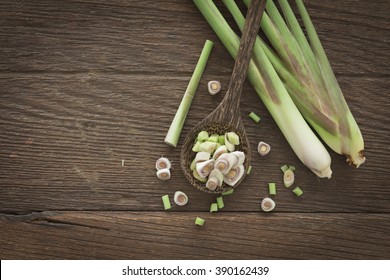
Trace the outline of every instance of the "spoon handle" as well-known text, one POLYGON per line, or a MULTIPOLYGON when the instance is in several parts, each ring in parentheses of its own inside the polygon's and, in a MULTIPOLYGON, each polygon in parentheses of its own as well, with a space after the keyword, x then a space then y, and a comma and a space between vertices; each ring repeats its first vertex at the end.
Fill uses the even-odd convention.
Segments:
POLYGON ((237 56, 227 92, 223 101, 224 104, 234 115, 239 109, 240 98, 242 89, 246 76, 249 63, 252 56, 252 49, 259 30, 262 16, 265 6, 265 0, 251 0, 249 8, 246 17, 246 19, 242 35, 237 56))

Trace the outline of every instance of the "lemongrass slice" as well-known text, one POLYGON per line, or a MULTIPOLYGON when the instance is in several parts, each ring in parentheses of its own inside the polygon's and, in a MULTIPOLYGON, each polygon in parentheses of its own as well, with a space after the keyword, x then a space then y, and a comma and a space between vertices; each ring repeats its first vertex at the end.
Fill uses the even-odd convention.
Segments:
POLYGON ((213 81, 209 81, 208 84, 208 92, 212 95, 216 95, 219 91, 220 93, 220 91, 222 87, 220 82, 215 80, 213 81))
POLYGON ((199 175, 196 169, 194 171, 193 169, 193 174, 194 178, 198 180, 203 183, 207 182, 207 178, 204 178, 199 175))
POLYGON ((224 181, 227 185, 232 186, 233 186, 243 177, 244 173, 244 166, 242 165, 239 166, 231 169, 224 177, 224 181))
POLYGON ((218 183, 219 188, 221 185, 222 187, 223 179, 223 175, 218 169, 214 169, 210 172, 209 177, 210 178, 216 178, 218 183))
POLYGON ((195 164, 201 162, 206 161, 210 159, 210 153, 208 152, 198 152, 195 157, 195 164))
POLYGON ((221 145, 225 145, 225 136, 223 135, 219 135, 218 140, 218 141, 221 145))
POLYGON ((204 225, 205 221, 205 220, 199 217, 198 216, 195 220, 195 225, 202 226, 204 225))
POLYGON ((210 212, 217 212, 218 210, 218 204, 216 203, 212 203, 210 206, 210 212))
POLYGON ((227 135, 227 137, 230 143, 232 143, 234 145, 238 145, 240 144, 240 140, 238 135, 236 134, 238 133, 232 132, 228 132, 227 135))
POLYGON ((157 177, 161 180, 166 180, 170 179, 171 176, 170 171, 168 168, 164 168, 166 169, 161 169, 156 172, 157 177))
POLYGON ((212 153, 215 151, 217 144, 216 142, 207 141, 202 143, 201 143, 199 147, 199 151, 203 152, 207 152, 212 153))
POLYGON ((233 152, 235 149, 235 145, 231 143, 230 142, 228 138, 227 133, 225 135, 225 144, 229 152, 233 152))
POLYGON ((202 162, 196 164, 196 170, 198 173, 200 177, 205 178, 208 176, 213 169, 214 167, 214 159, 212 159, 202 162))
POLYGON ((241 151, 235 151, 229 154, 235 157, 236 157, 235 163, 233 164, 232 168, 235 168, 243 164, 245 160, 245 153, 241 151))
POLYGON ((224 208, 224 204, 223 197, 221 196, 216 198, 217 204, 219 209, 224 208))
POLYGON ((213 157, 215 160, 219 158, 222 154, 227 153, 228 153, 227 147, 224 145, 221 146, 214 152, 213 157))
POLYGON ((273 182, 269 183, 268 182, 269 190, 269 194, 272 195, 276 195, 276 184, 273 182))
POLYGON ((167 210, 171 208, 171 205, 170 200, 168 195, 164 195, 163 197, 162 195, 162 199, 163 205, 165 210, 167 210))
POLYGON ((174 201, 178 206, 182 206, 186 205, 188 201, 188 197, 185 193, 180 191, 176 191, 174 195, 174 201))
POLYGON ((218 143, 219 139, 219 135, 217 134, 213 134, 209 137, 208 137, 206 141, 208 141, 218 143))
POLYGON ((283 179, 285 187, 289 187, 294 184, 295 179, 294 172, 290 169, 289 169, 284 172, 284 174, 283 179))
POLYGON ((261 203, 261 207, 264 212, 268 212, 272 211, 275 207, 276 205, 275 201, 268 197, 267 197, 263 199, 261 203))
POLYGON ((253 112, 252 111, 249 115, 249 116, 254 122, 258 123, 259 122, 261 118, 256 114, 253 112))
POLYGON ((193 152, 200 152, 200 146, 202 142, 201 141, 197 141, 194 145, 192 149, 193 152))
POLYGON ((250 174, 252 170, 252 166, 250 165, 247 170, 246 174, 249 175, 250 174))
POLYGON ((234 193, 234 189, 230 189, 224 192, 222 192, 222 196, 225 196, 230 195, 234 193))
POLYGON ((221 155, 220 155, 217 160, 216 160, 214 165, 215 169, 218 169, 222 174, 226 174, 229 172, 233 165, 235 161, 236 157, 229 154, 230 153, 225 153, 221 155))
POLYGON ((198 133, 197 140, 198 141, 202 142, 206 140, 209 136, 208 132, 206 131, 202 131, 198 133))
POLYGON ((301 196, 303 194, 303 190, 299 187, 295 187, 293 191, 296 196, 301 196))
POLYGON ((270 152, 271 148, 270 145, 264 142, 260 141, 258 145, 258 152, 261 156, 265 156, 266 155, 270 152))
POLYGON ((191 171, 195 170, 196 166, 195 158, 194 158, 191 163, 190 166, 190 170, 193 170, 191 171))
MULTIPOLYGON (((169 159, 165 157, 163 157, 159 158, 156 162, 156 168, 157 170, 166 169, 170 169, 171 167, 171 163, 169 159)), ((124 163, 124 161, 121 162, 124 163)))
POLYGON ((212 177, 210 176, 207 181, 206 184, 206 188, 212 191, 216 190, 219 184, 218 179, 216 177, 212 177))

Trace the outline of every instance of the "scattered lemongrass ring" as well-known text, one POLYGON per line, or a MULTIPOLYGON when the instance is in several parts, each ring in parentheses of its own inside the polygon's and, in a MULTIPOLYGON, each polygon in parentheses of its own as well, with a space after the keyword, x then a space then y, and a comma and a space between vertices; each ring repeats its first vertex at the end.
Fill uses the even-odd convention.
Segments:
POLYGON ((261 207, 264 212, 268 212, 272 211, 275 207, 276 205, 275 201, 268 197, 267 197, 263 199, 261 203, 261 207))
POLYGON ((182 206, 186 205, 188 201, 188 197, 187 196, 184 192, 178 191, 176 191, 174 195, 174 201, 178 206, 182 206))
POLYGON ((156 172, 157 177, 161 180, 166 180, 170 179, 171 175, 170 170, 167 168, 163 169, 161 169, 156 172))
POLYGON ((267 155, 270 151, 271 149, 270 145, 264 142, 260 141, 258 145, 258 149, 257 149, 259 154, 262 156, 263 156, 267 155))
POLYGON ((222 87, 220 82, 215 80, 211 81, 209 81, 208 84, 208 92, 212 95, 216 95, 219 91, 220 93, 220 91, 222 87))
POLYGON ((165 210, 167 210, 171 208, 171 205, 170 200, 168 195, 164 195, 163 197, 162 195, 162 200, 164 207, 165 210))
POLYGON ((283 179, 285 187, 287 187, 287 188, 294 184, 295 179, 294 172, 290 169, 289 169, 284 172, 284 174, 283 179))
POLYGON ((256 114, 253 112, 252 111, 249 115, 250 118, 257 123, 259 122, 261 118, 256 114))
POLYGON ((293 191, 296 196, 301 196, 303 194, 303 190, 299 187, 295 187, 293 191))
MULTIPOLYGON (((169 159, 165 157, 163 157, 159 158, 156 162, 156 168, 157 170, 166 169, 170 169, 171 167, 171 163, 169 159)), ((124 165, 124 161, 123 159, 123 163, 124 165)))
POLYGON ((205 221, 205 220, 199 217, 198 216, 195 220, 195 225, 202 226, 204 225, 205 221))

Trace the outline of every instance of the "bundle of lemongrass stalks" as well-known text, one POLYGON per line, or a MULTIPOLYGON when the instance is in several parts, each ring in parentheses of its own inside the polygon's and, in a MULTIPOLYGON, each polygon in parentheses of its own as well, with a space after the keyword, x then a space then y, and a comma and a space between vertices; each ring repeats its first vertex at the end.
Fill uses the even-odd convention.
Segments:
MULTIPOLYGON (((248 72, 248 78, 274 119, 299 159, 319 177, 331 177, 330 165, 331 161, 329 153, 310 128, 307 123, 314 129, 327 145, 337 153, 345 155, 349 163, 357 167, 366 161, 363 155, 364 143, 360 130, 348 107, 320 41, 302 0, 296 0, 300 15, 303 21, 309 41, 305 36, 287 0, 278 0, 284 16, 284 18, 272 0, 267 0, 266 11, 263 15, 261 27, 273 48, 269 46, 258 36, 254 47, 254 51, 248 72)), ((239 38, 229 25, 213 2, 209 0, 194 0, 194 2, 234 59, 237 55, 239 43, 239 38)), ((231 13, 238 26, 242 31, 245 21, 244 17, 234 0, 222 0, 231 13)), ((247 6, 251 0, 243 0, 247 6)))

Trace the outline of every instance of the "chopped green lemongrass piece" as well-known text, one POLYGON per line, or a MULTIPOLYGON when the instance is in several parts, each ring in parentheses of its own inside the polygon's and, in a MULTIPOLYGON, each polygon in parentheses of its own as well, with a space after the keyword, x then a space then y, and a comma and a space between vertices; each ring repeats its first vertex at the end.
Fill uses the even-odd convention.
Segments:
POLYGON ((206 139, 206 141, 213 142, 217 143, 219 141, 218 137, 220 136, 217 134, 212 134, 211 136, 206 139))
POLYGON ((215 151, 217 144, 218 143, 207 141, 202 143, 201 143, 199 147, 199 150, 203 152, 207 152, 212 153, 215 151))
POLYGON ((258 115, 253 112, 252 111, 249 115, 249 116, 254 122, 259 123, 260 119, 261 119, 258 115))
POLYGON ((291 166, 290 164, 289 169, 291 169, 293 171, 297 170, 296 169, 296 167, 295 166, 291 166))
POLYGON ((236 134, 238 133, 233 132, 229 132, 227 133, 227 137, 229 141, 229 142, 235 145, 239 145, 240 144, 240 140, 238 135, 236 134))
POLYGON ((222 87, 220 82, 218 81, 209 81, 208 84, 208 91, 211 95, 215 95, 216 94, 220 91, 222 87))
POLYGON ((198 61, 194 71, 181 102, 165 138, 165 143, 166 143, 174 147, 176 147, 179 138, 187 115, 198 86, 199 82, 204 70, 213 46, 213 42, 206 40, 198 61))
POLYGON ((248 175, 251 173, 252 167, 250 164, 249 166, 246 173, 248 175))
POLYGON ((197 140, 198 141, 202 142, 206 140, 209 136, 208 132, 206 131, 202 131, 198 133, 197 140))
POLYGON ((210 212, 217 212, 218 210, 218 204, 216 203, 212 203, 210 206, 210 212))
POLYGON ((194 145, 192 149, 193 152, 200 152, 200 145, 203 143, 201 141, 197 141, 194 145))
POLYGON ((299 187, 295 187, 293 190, 294 194, 297 196, 301 196, 303 193, 302 189, 299 187))
MULTIPOLYGON (((319 177, 331 177, 331 171, 330 166, 331 160, 330 155, 303 118, 297 107, 294 103, 280 77, 274 68, 266 52, 257 40, 255 43, 254 52, 255 59, 250 62, 247 74, 249 80, 257 93, 269 111, 290 145, 296 154, 303 163, 319 177), (258 56, 260 63, 256 63, 258 56)), ((226 21, 216 6, 212 1, 204 0, 194 0, 194 2, 203 15, 234 59, 237 55, 239 46, 239 38, 226 21)), ((238 24, 240 29, 244 28, 245 19, 234 1, 223 0, 226 6, 228 1, 231 5, 236 7, 235 14, 231 13, 238 24)), ((263 19, 267 15, 263 13, 263 19)))
POLYGON ((269 188, 269 194, 272 195, 276 195, 276 184, 272 182, 273 183, 270 183, 268 184, 269 188))
POLYGON ((289 166, 287 165, 282 165, 284 166, 280 166, 282 167, 280 168, 283 172, 284 174, 289 168, 289 166))
POLYGON ((195 225, 203 226, 205 222, 205 220, 199 217, 198 216, 195 220, 195 225))
POLYGON ((230 189, 224 192, 222 192, 222 196, 225 196, 230 195, 234 193, 234 189, 230 189))
POLYGON ((284 172, 284 174, 283 179, 285 187, 287 187, 287 188, 294 184, 295 179, 294 172, 290 169, 289 169, 284 172))
POLYGON ((162 200, 164 207, 165 210, 169 210, 171 207, 171 203, 168 195, 164 195, 163 197, 162 195, 162 200))
POLYGON ((219 144, 224 145, 225 145, 225 136, 223 135, 219 135, 218 140, 219 144))
POLYGON ((224 208, 224 204, 223 197, 221 196, 216 198, 217 204, 219 209, 224 208))

